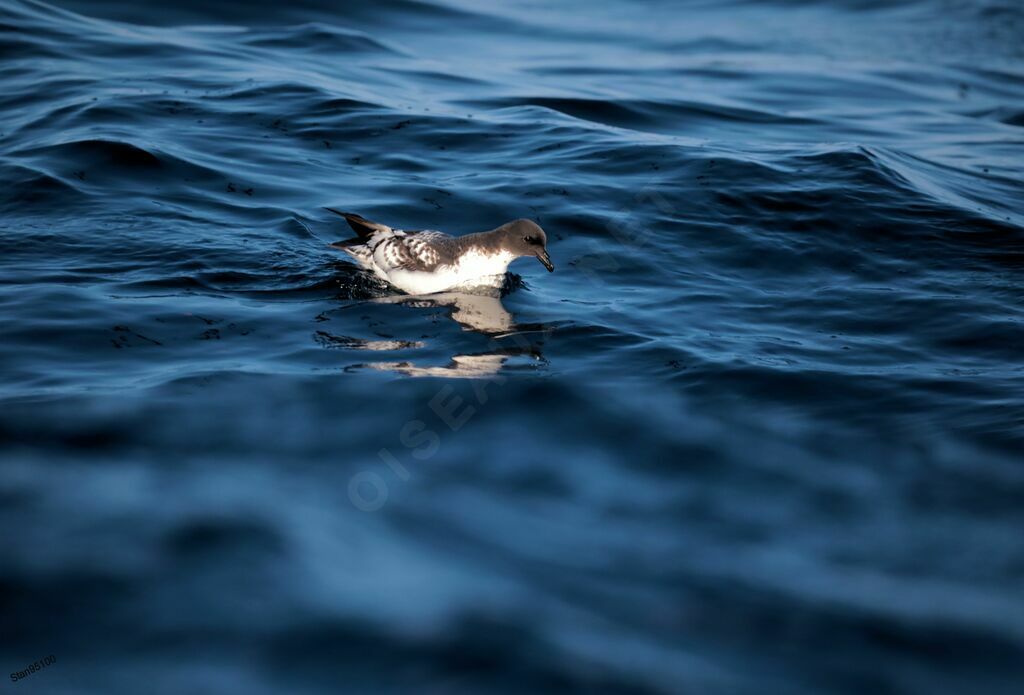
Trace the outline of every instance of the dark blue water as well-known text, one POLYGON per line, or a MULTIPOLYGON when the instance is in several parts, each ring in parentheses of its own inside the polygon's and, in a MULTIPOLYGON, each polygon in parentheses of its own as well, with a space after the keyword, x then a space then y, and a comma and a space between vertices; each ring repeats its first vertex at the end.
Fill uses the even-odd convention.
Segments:
POLYGON ((637 2, 438 1, 150 2, 0 0, 0 658, 5 692, 136 694, 330 692, 1021 693, 1024 666, 1024 6, 1011 0, 637 2), (547 229, 556 273, 520 260, 504 296, 397 297, 326 246, 351 235, 325 204, 397 226, 469 233, 528 216, 547 229), (52 653, 57 662, 15 683, 7 676, 52 653))

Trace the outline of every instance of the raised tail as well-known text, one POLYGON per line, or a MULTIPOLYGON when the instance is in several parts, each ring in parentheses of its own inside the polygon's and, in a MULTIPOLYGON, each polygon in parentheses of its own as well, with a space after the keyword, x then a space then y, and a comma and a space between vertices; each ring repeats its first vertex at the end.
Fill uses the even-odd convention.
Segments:
POLYGON ((356 233, 361 241, 367 240, 372 234, 382 232, 390 232, 393 230, 389 226, 370 221, 357 214, 340 211, 332 208, 326 207, 325 209, 344 218, 356 233))
POLYGON ((365 240, 360 238, 351 238, 332 242, 328 245, 329 247, 345 251, 350 251, 352 247, 365 244, 365 240))

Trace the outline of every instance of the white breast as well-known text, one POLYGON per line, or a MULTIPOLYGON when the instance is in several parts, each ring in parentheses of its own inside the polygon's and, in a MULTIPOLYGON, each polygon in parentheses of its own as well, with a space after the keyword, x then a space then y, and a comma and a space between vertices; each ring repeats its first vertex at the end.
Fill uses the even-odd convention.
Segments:
POLYGON ((508 266, 515 256, 506 252, 487 254, 475 251, 471 251, 461 255, 455 264, 440 266, 432 272, 410 271, 397 269, 388 271, 384 279, 409 294, 431 294, 452 289, 487 286, 498 287, 503 283, 508 266))

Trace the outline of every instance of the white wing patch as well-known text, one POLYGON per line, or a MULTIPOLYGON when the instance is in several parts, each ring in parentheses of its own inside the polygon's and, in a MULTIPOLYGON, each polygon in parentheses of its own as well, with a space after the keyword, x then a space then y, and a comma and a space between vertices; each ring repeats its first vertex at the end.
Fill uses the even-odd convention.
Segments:
POLYGON ((418 262, 421 266, 430 267, 437 265, 439 258, 438 252, 431 246, 430 237, 436 236, 432 233, 419 234, 408 238, 406 245, 409 252, 418 262), (429 235, 427 239, 421 238, 426 235, 429 235))
POLYGON ((388 271, 401 265, 401 260, 399 242, 393 238, 382 240, 373 246, 373 262, 383 270, 388 271))

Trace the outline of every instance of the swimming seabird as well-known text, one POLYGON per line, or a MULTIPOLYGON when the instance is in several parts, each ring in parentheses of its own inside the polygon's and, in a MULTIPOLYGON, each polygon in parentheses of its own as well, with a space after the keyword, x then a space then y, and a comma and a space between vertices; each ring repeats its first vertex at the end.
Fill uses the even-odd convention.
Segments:
POLYGON ((329 244, 349 254, 364 268, 406 293, 417 295, 474 287, 499 287, 504 283, 506 270, 512 261, 520 257, 535 257, 550 271, 555 270, 546 249, 546 234, 540 226, 527 219, 514 220, 489 231, 456 237, 434 230, 404 231, 370 221, 356 214, 325 208, 331 212, 344 217, 358 237, 329 244))

